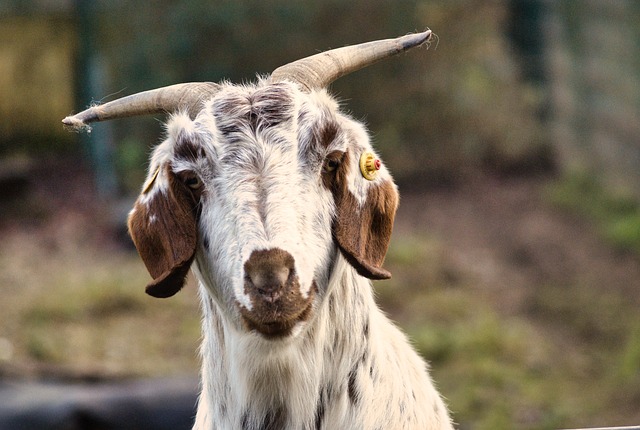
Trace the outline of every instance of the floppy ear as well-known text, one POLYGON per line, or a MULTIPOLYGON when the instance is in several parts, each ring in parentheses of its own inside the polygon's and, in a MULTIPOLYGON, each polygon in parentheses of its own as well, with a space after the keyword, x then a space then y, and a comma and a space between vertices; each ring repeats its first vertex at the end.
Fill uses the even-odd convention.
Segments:
POLYGON ((356 270, 360 275, 374 280, 387 279, 391 278, 391 273, 381 267, 389 245, 395 215, 398 203, 398 195, 396 188, 391 179, 380 178, 368 184, 365 201, 361 204, 348 188, 349 163, 346 159, 336 176, 333 191, 337 215, 334 221, 333 230, 334 237, 344 257, 356 270))
POLYGON ((191 264, 194 258, 197 242, 197 223, 196 202, 188 187, 171 171, 169 165, 165 165, 163 171, 156 172, 137 200, 128 220, 129 231, 135 245, 148 271, 154 279, 146 288, 146 292, 153 297, 164 298, 175 295, 182 287, 191 264), (164 175, 167 179, 168 187, 164 189, 157 185, 153 187, 158 175, 164 175))

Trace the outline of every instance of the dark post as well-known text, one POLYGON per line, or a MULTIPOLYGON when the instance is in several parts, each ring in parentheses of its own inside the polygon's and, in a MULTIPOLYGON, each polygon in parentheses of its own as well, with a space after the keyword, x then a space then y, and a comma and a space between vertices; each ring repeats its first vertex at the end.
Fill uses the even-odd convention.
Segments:
MULTIPOLYGON (((96 101, 93 97, 101 97, 105 95, 104 83, 105 79, 105 67, 103 59, 97 49, 95 25, 97 2, 92 0, 75 0, 75 9, 79 41, 76 65, 76 89, 78 111, 86 108, 88 104, 96 101)), ((79 137, 83 148, 86 150, 94 171, 94 175, 97 192, 101 198, 107 199, 114 198, 117 192, 117 179, 114 166, 113 141, 110 124, 106 123, 97 123, 93 125, 91 133, 81 133, 79 137)))

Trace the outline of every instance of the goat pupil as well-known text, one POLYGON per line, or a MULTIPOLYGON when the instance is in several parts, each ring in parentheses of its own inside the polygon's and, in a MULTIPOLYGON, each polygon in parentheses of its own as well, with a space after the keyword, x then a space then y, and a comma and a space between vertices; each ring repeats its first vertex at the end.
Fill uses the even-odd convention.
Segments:
POLYGON ((201 184, 200 180, 197 176, 193 176, 185 179, 185 184, 189 187, 193 189, 199 188, 201 184))
POLYGON ((339 161, 334 159, 328 159, 325 167, 326 171, 331 172, 335 170, 336 170, 339 165, 339 161))

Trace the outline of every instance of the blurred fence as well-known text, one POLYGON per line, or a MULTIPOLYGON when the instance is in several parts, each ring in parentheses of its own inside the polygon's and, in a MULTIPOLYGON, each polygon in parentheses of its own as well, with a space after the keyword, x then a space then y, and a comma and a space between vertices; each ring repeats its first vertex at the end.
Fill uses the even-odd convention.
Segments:
POLYGON ((554 144, 562 165, 571 170, 586 170, 602 177, 609 187, 640 196, 640 51, 640 2, 634 1, 574 1, 548 2, 551 11, 546 26, 547 53, 552 110, 550 122, 554 144))
MULTIPOLYGON (((440 37, 428 52, 417 52, 337 81, 332 88, 358 119, 364 117, 372 127, 375 143, 401 183, 423 184, 462 177, 466 169, 479 167, 511 171, 545 168, 554 163, 568 170, 582 170, 602 175, 609 184, 640 196, 640 49, 640 1, 569 0, 560 2, 544 0, 463 1, 387 0, 363 0, 305 3, 280 0, 211 1, 205 0, 159 1, 152 4, 120 0, 95 0, 95 49, 102 55, 104 83, 101 93, 73 103, 79 77, 73 68, 81 54, 79 1, 10 1, 0 5, 0 143, 6 148, 42 142, 65 148, 76 136, 63 131, 59 119, 86 106, 90 102, 181 81, 230 79, 235 82, 251 79, 285 62, 328 48, 430 28, 440 37)), ((141 120, 119 123, 114 137, 119 143, 114 156, 122 177, 143 165, 148 146, 156 142, 159 131, 156 121, 141 120)), ((138 186, 140 174, 130 181, 138 186)))

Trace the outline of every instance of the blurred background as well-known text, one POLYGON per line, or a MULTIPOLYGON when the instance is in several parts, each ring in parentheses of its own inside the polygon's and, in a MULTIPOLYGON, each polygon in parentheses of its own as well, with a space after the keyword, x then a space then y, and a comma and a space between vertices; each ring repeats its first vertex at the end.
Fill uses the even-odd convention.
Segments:
MULTIPOLYGON (((194 284, 169 300, 157 300, 143 294, 149 277, 126 234, 125 217, 143 181, 148 153, 161 140, 163 117, 127 119, 95 125, 90 135, 64 131, 60 119, 88 106, 147 89, 187 81, 251 81, 282 64, 327 49, 431 28, 438 37, 430 45, 355 73, 331 85, 346 111, 369 125, 375 145, 398 181, 402 200, 386 265, 394 277, 374 285, 381 306, 409 335, 433 368, 433 375, 460 429, 523 429, 640 424, 640 48, 640 2, 617 0, 494 0, 332 0, 309 2, 294 0, 197 0, 136 2, 128 0, 3 0, 0 4, 0 380, 6 398, 23 383, 33 384, 30 396, 35 399, 42 390, 38 383, 67 382, 83 389, 107 383, 174 378, 197 381, 200 316, 194 284)), ((12 409, 24 406, 14 398, 12 409)))

